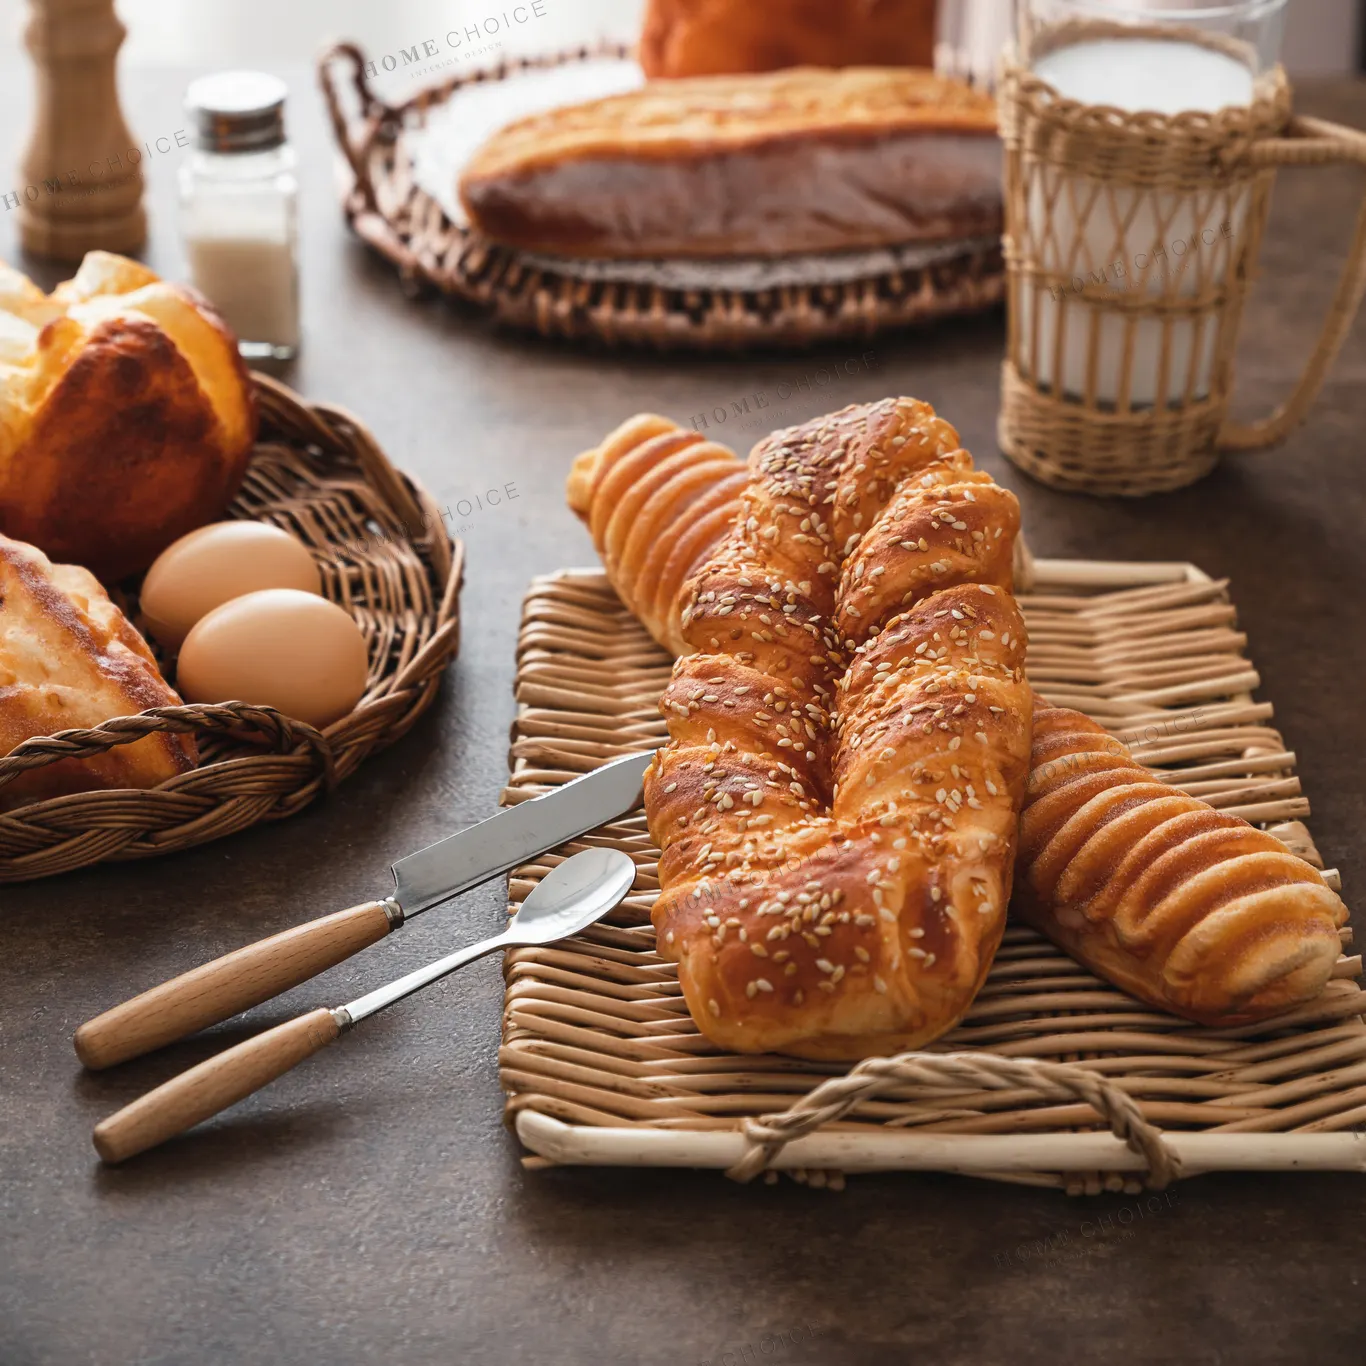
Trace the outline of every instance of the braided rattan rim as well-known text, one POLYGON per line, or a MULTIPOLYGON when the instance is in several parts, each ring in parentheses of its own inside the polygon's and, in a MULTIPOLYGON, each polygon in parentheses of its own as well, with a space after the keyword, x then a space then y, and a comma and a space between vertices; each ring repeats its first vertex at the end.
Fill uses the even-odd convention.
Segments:
POLYGON ((364 74, 365 56, 353 43, 339 43, 319 58, 319 79, 337 142, 349 165, 353 182, 342 203, 350 227, 375 251, 396 266, 405 285, 414 294, 434 289, 475 305, 501 323, 559 340, 591 340, 608 347, 642 345, 661 350, 733 351, 751 347, 804 347, 836 340, 864 340, 886 330, 995 307, 1005 296, 1005 267, 999 244, 976 248, 943 262, 888 271, 837 284, 786 285, 763 289, 676 289, 648 283, 592 282, 549 270, 450 221, 441 206, 417 186, 402 152, 401 134, 462 87, 573 61, 633 55, 628 47, 611 43, 562 53, 505 60, 495 67, 457 74, 419 92, 400 105, 389 105, 373 92, 364 74), (349 84, 357 112, 347 115, 343 90, 349 84), (335 69, 343 62, 351 68, 344 78, 335 69))
MULTIPOLYGON (((0 883, 22 882, 108 861, 138 859, 183 850, 298 811, 352 773, 364 759, 401 737, 433 702, 443 674, 458 649, 458 598, 463 572, 463 546, 448 536, 440 508, 419 484, 396 471, 363 423, 340 407, 309 403, 272 378, 254 374, 262 425, 251 465, 229 515, 259 518, 285 528, 311 548, 319 561, 325 594, 355 617, 365 636, 371 664, 366 692, 355 710, 322 732, 267 708, 239 702, 154 709, 95 727, 29 739, 0 760, 0 792, 20 774, 66 758, 97 754, 157 731, 194 734, 200 748, 200 766, 150 791, 126 789, 87 792, 0 810, 0 883)), ((127 603, 136 621, 135 596, 127 603)))

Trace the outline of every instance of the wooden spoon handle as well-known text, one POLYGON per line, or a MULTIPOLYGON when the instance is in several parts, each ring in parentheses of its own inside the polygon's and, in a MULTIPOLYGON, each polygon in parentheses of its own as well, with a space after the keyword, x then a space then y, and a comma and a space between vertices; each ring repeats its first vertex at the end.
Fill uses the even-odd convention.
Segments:
POLYGON ((157 986, 83 1024, 73 1037, 77 1055, 86 1068, 101 1069, 157 1049, 261 1003, 308 980, 381 939, 401 920, 382 902, 369 902, 285 931, 203 965, 157 986))
POLYGON ((341 1028, 332 1011, 322 1007, 255 1036, 169 1080, 100 1123, 94 1130, 93 1143, 103 1162, 117 1163, 163 1142, 227 1108, 272 1081, 337 1038, 341 1028))

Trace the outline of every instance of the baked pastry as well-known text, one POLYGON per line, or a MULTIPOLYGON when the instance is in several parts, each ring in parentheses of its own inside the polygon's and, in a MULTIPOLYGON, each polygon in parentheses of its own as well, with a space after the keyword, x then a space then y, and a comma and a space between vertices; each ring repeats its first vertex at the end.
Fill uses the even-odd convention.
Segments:
MULTIPOLYGON (((92 726, 153 707, 180 705, 180 698, 162 678, 147 645, 89 572, 79 566, 54 564, 36 548, 0 535, 0 756, 7 755, 25 739, 92 726)), ((24 773, 0 789, 0 808, 96 788, 149 788, 195 767, 198 758, 192 738, 157 732, 142 739, 81 760, 65 759, 24 773)))
POLYGON ((1019 508, 1014 497, 973 466, 954 429, 923 402, 902 398, 857 407, 772 435, 754 448, 738 517, 694 573, 674 609, 686 648, 661 703, 671 734, 645 779, 648 828, 660 849, 660 895, 653 912, 660 954, 676 962, 688 1007, 702 1032, 728 1049, 845 1060, 924 1044, 959 1020, 985 977, 1004 926, 1029 749, 1029 694, 1023 675, 1025 631, 1009 587, 1019 508))
POLYGON ((836 67, 867 65, 933 66, 937 0, 843 0, 835 5, 826 0, 716 0, 649 0, 639 46, 639 62, 650 78, 767 71, 801 65, 836 67))
POLYGON ((495 242, 530 251, 597 259, 770 257, 999 234, 1001 224, 1001 170, 992 99, 968 86, 916 69, 863 67, 836 71, 802 68, 762 75, 712 76, 648 84, 641 89, 522 118, 496 132, 468 161, 460 182, 460 196, 472 225, 495 242))
POLYGON ((183 534, 220 516, 241 482, 256 434, 254 393, 231 334, 208 302, 192 290, 165 282, 136 262, 101 252, 88 253, 76 276, 46 296, 24 276, 0 262, 0 531, 36 545, 56 560, 79 562, 109 582, 146 568, 162 549, 183 534))
POLYGON ((1314 998, 1327 982, 1341 950, 1338 928, 1347 918, 1346 908, 1318 872, 1271 835, 1172 788, 1131 758, 1124 744, 1078 712, 1039 704, 1034 715, 1032 766, 1021 824, 1016 911, 1074 958, 1135 997, 1205 1025, 1230 1026, 1265 1019, 1314 998))
POLYGON ((586 522, 608 574, 625 604, 659 643, 676 655, 689 652, 680 630, 681 594, 686 578, 728 530, 749 477, 745 464, 730 450, 661 416, 639 413, 575 460, 567 484, 568 505, 586 522))

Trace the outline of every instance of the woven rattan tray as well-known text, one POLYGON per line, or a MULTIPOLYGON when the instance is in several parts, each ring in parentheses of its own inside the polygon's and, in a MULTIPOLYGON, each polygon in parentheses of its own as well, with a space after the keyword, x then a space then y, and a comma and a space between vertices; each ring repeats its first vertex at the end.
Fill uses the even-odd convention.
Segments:
POLYGON ((842 339, 865 339, 882 331, 991 307, 1004 298, 1004 264, 999 242, 965 245, 963 252, 933 263, 878 270, 838 282, 786 283, 767 288, 679 288, 643 281, 580 278, 497 245, 452 220, 440 204, 418 184, 407 135, 423 127, 433 111, 463 87, 582 59, 629 56, 624 47, 586 48, 570 53, 505 61, 495 68, 456 75, 393 106, 376 96, 365 75, 366 57, 352 44, 338 44, 321 57, 319 73, 337 141, 351 172, 342 205, 349 225, 363 241, 396 266, 411 291, 437 290, 486 310, 498 322, 550 338, 593 341, 610 346, 644 345, 663 350, 736 350, 754 347, 800 347, 842 339))
MULTIPOLYGON (((906 1064, 856 1069, 784 1058, 725 1055, 699 1034, 686 1011, 673 966, 656 957, 648 913, 657 891, 655 853, 639 811, 517 871, 509 882, 514 905, 559 858, 589 843, 622 848, 638 863, 637 886, 613 919, 570 942, 508 954, 501 1068, 508 1118, 538 1166, 549 1163, 717 1167, 749 1174, 766 1164, 826 1180, 825 1170, 934 1169, 1083 1191, 1138 1188, 1138 1179, 1221 1169, 1366 1169, 1366 1142, 1353 1130, 1366 1119, 1366 1000, 1357 983, 1361 959, 1344 956, 1321 998, 1269 1024, 1213 1031, 1157 1011, 1099 980, 1024 925, 1010 925, 987 983, 960 1027, 906 1064)), ((1038 560, 1020 599, 1030 629, 1030 680, 1048 700, 1082 709, 1128 741, 1139 757, 1184 790, 1269 829, 1318 867, 1294 760, 1271 723, 1272 706, 1250 696, 1257 683, 1226 587, 1190 565, 1038 560)), ((619 602, 600 573, 571 571, 535 581, 524 604, 507 803, 534 796, 618 754, 659 744, 666 735, 656 704, 672 663, 619 602)))
MULTIPOLYGON (((198 768, 149 791, 97 791, 37 802, 0 812, 0 884, 38 878, 105 861, 137 859, 179 851, 298 811, 353 772, 363 759, 401 737, 429 706, 458 645, 463 546, 449 538, 438 506, 417 483, 396 471, 362 423, 339 407, 310 404, 276 381, 254 374, 261 415, 260 434, 245 481, 228 515, 272 522, 293 533, 316 553, 326 596, 346 609, 362 628, 369 654, 368 688, 354 711, 322 732, 267 708, 236 703, 161 708, 90 729, 31 739, 0 760, 0 789, 18 773, 68 757, 94 754, 158 730, 194 733, 202 757, 198 768)), ((136 621, 136 596, 125 599, 126 608, 136 621)))

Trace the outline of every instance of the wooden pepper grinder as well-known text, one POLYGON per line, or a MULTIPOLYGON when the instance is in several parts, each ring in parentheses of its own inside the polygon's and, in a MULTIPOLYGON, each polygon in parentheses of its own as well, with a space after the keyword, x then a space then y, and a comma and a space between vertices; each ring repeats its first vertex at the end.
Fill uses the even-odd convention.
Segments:
POLYGON ((35 256, 76 263, 92 248, 125 253, 136 252, 146 240, 141 152, 124 121, 116 89, 116 56, 127 30, 115 15, 113 0, 31 0, 26 42, 36 66, 36 122, 22 168, 20 230, 23 247, 35 256))

